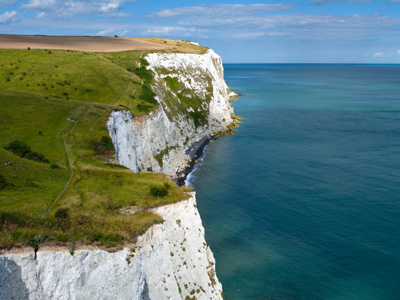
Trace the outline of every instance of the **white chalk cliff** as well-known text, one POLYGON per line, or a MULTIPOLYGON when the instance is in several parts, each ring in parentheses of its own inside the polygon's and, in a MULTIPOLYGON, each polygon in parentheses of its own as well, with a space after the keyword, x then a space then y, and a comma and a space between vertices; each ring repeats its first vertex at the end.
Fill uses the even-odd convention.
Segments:
POLYGON ((135 118, 129 111, 114 111, 108 122, 109 132, 115 146, 117 159, 121 164, 135 171, 146 171, 161 172, 173 177, 186 165, 189 158, 185 153, 195 143, 208 136, 227 130, 232 123, 233 108, 229 100, 229 90, 224 80, 221 58, 210 49, 204 55, 193 54, 165 53, 151 53, 145 57, 149 63, 148 69, 153 71, 155 80, 154 91, 159 104, 158 108, 146 117, 135 118), (201 99, 201 104, 194 107, 180 100, 179 93, 185 93, 186 99, 201 99), (171 79, 176 78, 180 85, 179 89, 174 91, 169 87, 165 78, 171 79), (196 124, 196 113, 205 119, 196 124))
POLYGON ((154 300, 171 299, 222 299, 222 287, 215 274, 215 262, 212 253, 204 240, 204 230, 196 206, 196 201, 193 193, 189 199, 173 204, 153 209, 166 221, 162 224, 153 225, 144 235, 139 237, 136 244, 115 253, 111 253, 101 250, 76 250, 73 256, 66 248, 64 251, 40 250, 35 255, 34 251, 14 254, 10 253, 0 256, 0 299, 4 300, 13 299, 35 299, 39 300, 52 299, 77 299, 81 300, 106 299, 114 300, 121 299, 154 300))
MULTIPOLYGON (((7 252, 0 256, 0 299, 135 299, 139 300, 188 299, 222 299, 222 287, 216 276, 214 257, 204 238, 204 230, 196 205, 194 192, 189 199, 154 209, 164 219, 164 223, 152 226, 146 233, 138 238, 136 244, 114 253, 101 250, 78 249, 72 256, 66 248, 62 251, 42 248, 35 254, 33 250, 19 253, 7 252)), ((152 53, 145 57, 149 63, 148 69, 154 72, 155 85, 152 87, 159 105, 156 110, 144 117, 135 117, 128 111, 114 111, 108 121, 108 128, 116 150, 116 157, 119 163, 137 172, 142 171, 162 172, 172 177, 187 164, 189 158, 186 152, 197 142, 210 135, 227 130, 232 123, 233 109, 229 101, 229 90, 223 78, 222 60, 210 49, 204 55, 152 53)))

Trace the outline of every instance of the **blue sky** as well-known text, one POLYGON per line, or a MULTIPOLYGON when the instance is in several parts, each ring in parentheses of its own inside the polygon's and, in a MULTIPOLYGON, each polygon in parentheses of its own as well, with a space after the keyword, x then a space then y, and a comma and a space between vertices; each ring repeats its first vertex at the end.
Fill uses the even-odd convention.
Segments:
POLYGON ((0 0, 0 33, 15 34, 76 35, 87 35, 176 38, 194 41, 211 48, 221 55, 225 63, 257 63, 400 63, 400 0, 287 0, 256 1, 165 0, 106 0, 102 1, 84 0, 63 1, 59 0, 0 0))

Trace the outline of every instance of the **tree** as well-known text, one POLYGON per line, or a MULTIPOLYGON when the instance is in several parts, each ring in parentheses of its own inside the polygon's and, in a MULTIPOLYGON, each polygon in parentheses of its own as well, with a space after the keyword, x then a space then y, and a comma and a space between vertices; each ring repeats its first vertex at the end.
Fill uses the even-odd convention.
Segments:
POLYGON ((4 149, 8 150, 21 157, 23 157, 27 154, 31 152, 31 149, 29 145, 24 142, 17 140, 16 140, 12 142, 4 149))

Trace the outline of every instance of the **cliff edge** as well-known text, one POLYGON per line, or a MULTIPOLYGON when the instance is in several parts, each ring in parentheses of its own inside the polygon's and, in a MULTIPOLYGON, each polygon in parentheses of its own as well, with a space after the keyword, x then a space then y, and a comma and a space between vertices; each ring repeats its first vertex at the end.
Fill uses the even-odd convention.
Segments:
POLYGON ((111 253, 101 250, 77 250, 73 255, 66 249, 62 251, 49 249, 19 253, 10 252, 0 257, 0 299, 81 299, 135 299, 139 300, 180 299, 221 299, 222 287, 215 274, 215 263, 213 255, 206 243, 204 237, 204 230, 196 206, 195 193, 187 200, 153 209, 156 213, 163 217, 165 223, 152 226, 145 234, 139 237, 136 244, 115 253, 111 253))
MULTIPOLYGON (((36 252, 32 249, 5 251, 0 257, 0 299, 136 299, 140 300, 181 299, 222 299, 222 287, 216 276, 214 257, 204 238, 204 230, 196 205, 195 194, 191 192, 190 199, 152 209, 150 210, 163 218, 164 223, 152 225, 144 234, 139 236, 134 244, 125 245, 123 250, 112 252, 96 249, 79 249, 72 253, 67 248, 59 249, 40 247, 36 252)), ((231 94, 224 80, 221 58, 210 49, 204 54, 160 53, 149 53, 142 59, 147 61, 146 69, 154 74, 151 89, 157 103, 154 110, 145 115, 141 114, 133 115, 130 110, 116 109, 112 111, 107 123, 108 130, 116 151, 116 158, 120 164, 138 173, 145 171, 163 173, 174 178, 186 167, 190 159, 188 152, 197 144, 214 135, 230 129, 234 123, 233 109, 229 99, 231 94)))
POLYGON ((159 105, 149 116, 136 118, 128 111, 113 111, 107 124, 115 147, 118 162, 136 172, 143 171, 148 171, 164 173, 173 178, 187 165, 190 158, 186 153, 197 143, 206 137, 228 130, 233 123, 233 109, 229 99, 229 90, 223 78, 223 70, 221 58, 210 49, 205 54, 153 53, 148 54, 145 58, 149 63, 148 69, 153 71, 155 83, 152 87, 159 105))

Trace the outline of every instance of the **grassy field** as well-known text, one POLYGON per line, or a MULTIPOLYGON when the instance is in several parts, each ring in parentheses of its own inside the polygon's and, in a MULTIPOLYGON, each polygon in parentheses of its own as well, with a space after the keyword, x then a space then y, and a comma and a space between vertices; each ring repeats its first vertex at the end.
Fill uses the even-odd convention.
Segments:
MULTIPOLYGON (((114 152, 108 133, 106 122, 111 111, 129 108, 134 116, 146 114, 158 105, 148 88, 152 83, 152 74, 144 68, 145 62, 142 58, 146 51, 132 51, 109 53, 89 53, 61 50, 0 50, 0 179, 2 183, 0 191, 0 247, 9 248, 21 245, 30 245, 35 248, 42 243, 68 244, 73 248, 74 243, 92 243, 105 245, 110 247, 133 241, 151 225, 162 221, 160 217, 150 212, 150 208, 187 198, 188 187, 179 187, 166 176, 160 174, 144 173, 136 174, 132 171, 114 163, 114 152), (51 163, 38 162, 17 155, 3 148, 16 140, 26 142, 33 151, 45 156, 51 163), (166 197, 158 197, 150 194, 150 188, 156 186, 168 190, 166 197), (137 206, 138 213, 131 215, 122 215, 119 209, 137 206)), ((175 43, 179 52, 202 52, 204 48, 189 44, 184 41, 165 40, 169 44, 175 43)), ((165 42, 160 39, 156 42, 165 42)))
POLYGON ((165 50, 162 52, 169 53, 185 53, 200 54, 204 54, 207 50, 209 48, 200 46, 191 43, 191 42, 184 40, 167 39, 157 38, 143 38, 144 40, 168 45, 176 47, 173 49, 165 50))

